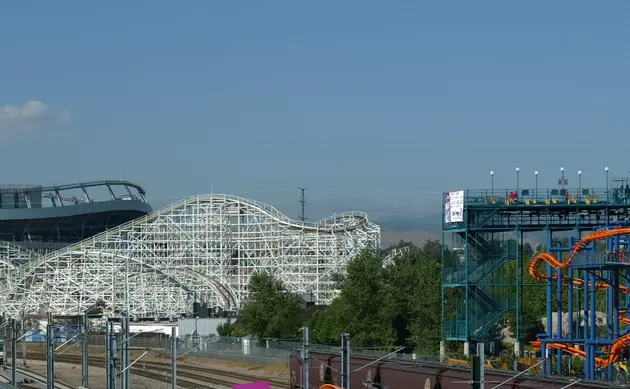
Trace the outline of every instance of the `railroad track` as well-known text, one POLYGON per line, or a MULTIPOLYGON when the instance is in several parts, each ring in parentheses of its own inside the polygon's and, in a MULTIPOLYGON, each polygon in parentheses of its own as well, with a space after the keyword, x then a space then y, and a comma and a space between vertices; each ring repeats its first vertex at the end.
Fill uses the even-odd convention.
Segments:
MULTIPOLYGON (((16 373, 26 378, 26 380, 21 381, 31 381, 29 382, 18 382, 15 386, 20 389, 40 389, 40 386, 30 384, 37 383, 45 385, 47 384, 47 380, 46 376, 35 373, 23 368, 17 368, 16 373)), ((74 389, 74 387, 58 381, 55 381, 55 388, 60 389, 74 389)), ((0 376, 10 383, 10 377, 2 373, 0 376)))
MULTIPOLYGON (((289 381, 277 380, 247 374, 231 372, 227 375, 225 370, 207 367, 178 364, 177 368, 178 386, 190 388, 204 388, 219 389, 208 384, 217 385, 230 388, 234 385, 246 382, 265 381, 269 382, 271 386, 276 388, 285 389, 289 387, 289 381)), ((144 361, 140 360, 130 368, 131 372, 137 375, 170 383, 171 377, 170 371, 171 367, 171 362, 144 361)), ((81 364, 81 355, 59 355, 54 360, 61 363, 76 364, 81 364)), ((88 362, 90 366, 102 368, 106 368, 106 359, 102 357, 88 356, 88 362)), ((28 358, 35 360, 46 360, 45 353, 29 353, 28 358)))

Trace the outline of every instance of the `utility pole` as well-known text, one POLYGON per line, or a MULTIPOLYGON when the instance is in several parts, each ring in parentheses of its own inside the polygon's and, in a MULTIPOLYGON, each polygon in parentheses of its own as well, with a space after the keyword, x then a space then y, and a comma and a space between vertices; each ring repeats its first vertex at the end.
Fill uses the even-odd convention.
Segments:
POLYGON ((110 318, 107 323, 107 327, 106 331, 107 339, 106 343, 107 345, 107 389, 116 389, 116 335, 114 331, 114 323, 110 318))
POLYGON ((307 218, 306 219, 305 210, 306 200, 305 191, 309 188, 304 188, 298 187, 298 188, 301 192, 300 202, 301 206, 301 214, 299 215, 299 219, 303 222, 305 222, 307 218))
POLYGON ((9 343, 9 339, 8 324, 6 317, 3 312, 2 316, 3 332, 3 344, 5 352, 3 353, 5 354, 3 358, 2 357, 2 362, 3 370, 6 371, 7 369, 7 359, 9 343))
POLYGON ((309 375, 310 369, 309 354, 310 356, 309 345, 309 331, 308 327, 304 327, 303 330, 302 356, 302 371, 303 385, 303 389, 310 389, 310 379, 309 375))
POLYGON ((130 346, 128 342, 129 336, 129 320, 126 315, 122 315, 120 319, 121 327, 120 336, 121 334, 120 361, 120 375, 121 389, 130 389, 130 376, 129 378, 130 371, 128 368, 130 356, 129 349, 130 346))
POLYGON ((349 389, 350 383, 350 341, 348 333, 342 333, 341 336, 341 384, 342 388, 349 389))
POLYGON ((10 319, 11 341, 11 381, 12 385, 17 387, 16 372, 17 366, 16 359, 16 345, 18 337, 17 334, 17 324, 16 319, 12 318, 10 319))
POLYGON ((82 322, 81 321, 82 345, 82 361, 81 365, 82 375, 82 388, 88 388, 88 326, 88 318, 87 313, 84 313, 81 318, 82 322))
POLYGON ((472 373, 471 388, 474 389, 481 389, 481 381, 480 370, 481 372, 480 357, 476 355, 472 357, 472 373))
MULTIPOLYGON (((478 372, 476 374, 477 388, 484 389, 485 373, 484 364, 485 366, 485 347, 484 343, 477 343, 478 372)), ((475 381, 475 372, 473 372, 473 381, 475 381)), ((475 385, 475 382, 472 383, 475 385)))
MULTIPOLYGON (((27 346, 26 339, 23 339, 22 342, 22 353, 23 367, 27 367, 27 346)), ((22 336, 23 338, 26 336, 27 332, 27 321, 26 316, 24 310, 22 313, 22 336)))
POLYGON ((55 385, 54 361, 55 359, 55 330, 53 322, 53 315, 49 312, 47 316, 47 334, 46 338, 47 348, 46 352, 47 354, 47 389, 54 389, 55 385))
POLYGON ((171 342, 171 375, 172 373, 171 381, 171 385, 172 389, 177 389, 177 331, 177 327, 173 325, 172 329, 171 342))

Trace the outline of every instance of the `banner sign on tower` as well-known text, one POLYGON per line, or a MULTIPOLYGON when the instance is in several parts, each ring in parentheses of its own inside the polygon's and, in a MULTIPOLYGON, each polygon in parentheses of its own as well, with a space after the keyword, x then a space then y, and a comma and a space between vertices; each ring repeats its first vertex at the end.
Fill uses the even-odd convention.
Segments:
POLYGON ((464 190, 460 191, 450 192, 445 193, 444 208, 444 219, 445 223, 449 223, 464 222, 463 214, 464 216, 464 190))

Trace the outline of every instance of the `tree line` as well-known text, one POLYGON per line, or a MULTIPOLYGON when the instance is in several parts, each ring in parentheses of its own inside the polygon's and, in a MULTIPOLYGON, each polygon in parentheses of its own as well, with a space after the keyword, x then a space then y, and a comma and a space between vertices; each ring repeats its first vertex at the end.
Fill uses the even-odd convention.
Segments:
MULTIPOLYGON (((349 264, 344 274, 337 275, 335 281, 338 294, 328 306, 307 306, 299 295, 286 291, 283 284, 271 275, 262 272, 252 276, 249 284, 250 296, 242 307, 235 322, 228 322, 218 327, 219 334, 223 336, 241 336, 252 335, 262 339, 297 339, 301 337, 301 327, 308 325, 312 343, 338 345, 340 333, 350 333, 353 347, 380 348, 391 351, 414 352, 423 355, 434 355, 438 353, 442 334, 441 311, 442 292, 441 287, 441 272, 443 249, 439 241, 428 241, 421 248, 409 242, 401 242, 397 245, 377 252, 363 251, 349 264), (407 249, 390 263, 383 261, 393 249, 407 249)), ((545 313, 544 286, 531 286, 522 288, 521 327, 525 341, 534 340, 537 333, 542 332, 540 319, 545 313)), ((527 243, 520 250, 524 266, 520 269, 522 278, 527 283, 533 283, 527 272, 527 264, 534 251, 527 243)), ((517 275, 514 260, 496 273, 498 277, 508 282, 514 282, 517 275)), ((487 334, 499 343, 503 340, 499 326, 487 334)), ((443 248, 446 262, 454 260, 454 254, 443 248)), ((514 330, 515 316, 508 316, 507 323, 514 330)), ((458 345, 448 345, 452 353, 457 353, 458 345)))

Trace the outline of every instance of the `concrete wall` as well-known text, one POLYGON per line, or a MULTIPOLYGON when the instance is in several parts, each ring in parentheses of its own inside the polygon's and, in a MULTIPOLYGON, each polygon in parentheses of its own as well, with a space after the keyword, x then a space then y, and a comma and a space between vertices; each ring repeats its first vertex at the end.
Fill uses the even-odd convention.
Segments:
POLYGON ((204 337, 213 335, 218 336, 217 327, 221 324, 227 322, 227 319, 221 318, 200 318, 196 319, 181 319, 179 322, 179 326, 178 337, 185 337, 193 334, 196 327, 198 336, 204 337))

